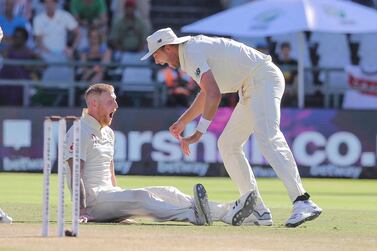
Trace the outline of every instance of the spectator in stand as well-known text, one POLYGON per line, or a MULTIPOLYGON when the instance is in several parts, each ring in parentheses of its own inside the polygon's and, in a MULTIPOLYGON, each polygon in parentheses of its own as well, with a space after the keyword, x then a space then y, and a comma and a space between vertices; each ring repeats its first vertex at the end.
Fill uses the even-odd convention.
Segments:
POLYGON ((32 12, 32 1, 28 0, 14 0, 15 4, 14 9, 14 14, 18 16, 23 16, 26 20, 30 21, 32 17, 33 13, 32 12))
MULTIPOLYGON (((88 46, 80 51, 80 58, 81 62, 96 63, 110 63, 112 55, 112 51, 108 48, 106 43, 104 37, 99 29, 95 28, 91 28, 88 33, 88 46)), ((78 70, 78 74, 77 79, 80 81, 85 81, 89 83, 97 82, 101 82, 106 79, 106 68, 98 64, 89 66, 83 67, 78 70)), ((85 92, 86 86, 85 89, 78 88, 76 94, 76 103, 79 105, 83 105, 85 101, 82 95, 85 92)))
POLYGON ((124 17, 113 24, 110 37, 110 43, 114 49, 123 52, 138 52, 143 50, 145 45, 145 39, 149 33, 149 29, 145 23, 141 18, 136 15, 136 0, 127 0, 124 5, 125 11, 124 17))
POLYGON ((173 69, 169 67, 159 70, 157 78, 159 83, 161 83, 166 86, 167 90, 167 96, 166 105, 170 107, 180 106, 187 107, 191 104, 191 98, 193 93, 198 89, 195 83, 190 76, 189 76, 184 72, 178 69, 173 69))
MULTIPOLYGON (((26 1, 30 1, 31 3, 32 12, 33 16, 39 15, 45 11, 45 7, 43 1, 44 0, 24 0, 26 1)), ((68 8, 66 7, 70 4, 68 2, 71 0, 57 0, 57 9, 63 9, 67 10, 68 8)))
POLYGON ((80 38, 80 34, 78 24, 77 22, 71 14, 63 10, 57 9, 57 0, 43 0, 46 10, 35 17, 33 22, 34 34, 36 38, 37 46, 42 57, 47 61, 53 61, 57 59, 63 61, 73 56, 73 53, 79 42, 80 38), (68 31, 74 31, 74 39, 72 44, 69 48, 67 41, 68 31))
MULTIPOLYGON (((109 63, 111 59, 111 50, 107 48, 107 46, 99 29, 93 28, 88 31, 88 40, 89 42, 88 47, 83 50, 80 54, 80 60, 83 62, 94 62, 109 63)), ((81 81, 96 82, 100 82, 104 80, 105 70, 100 64, 92 66, 84 67, 82 70, 80 79, 81 81)))
MULTIPOLYGON (((151 27, 150 13, 151 5, 150 0, 137 0, 136 3, 137 15, 143 20, 144 20, 149 30, 150 30, 152 26, 151 27)), ((112 0, 111 3, 112 20, 111 21, 112 24, 119 20, 119 19, 123 18, 125 8, 122 7, 125 5, 126 0, 112 0)))
MULTIPOLYGON (((13 36, 11 38, 11 42, 8 48, 4 51, 3 56, 6 59, 26 59, 33 60, 38 59, 38 57, 31 49, 26 46, 26 43, 28 39, 28 33, 26 29, 21 27, 17 27, 14 32, 13 36)), ((38 75, 36 68, 20 65, 9 65, 5 64, 0 70, 0 79, 18 79, 27 80, 36 79, 38 75)), ((0 85, 0 103, 3 105, 22 105, 23 97, 23 87, 14 85, 0 85)))
POLYGON ((58 66, 53 63, 64 63, 73 58, 74 53, 80 40, 80 33, 78 24, 74 17, 68 12, 57 7, 59 1, 55 0, 42 0, 45 6, 45 10, 35 17, 33 21, 33 28, 37 46, 40 57, 48 63, 48 67, 43 72, 42 76, 43 86, 38 87, 36 93, 32 98, 32 103, 35 105, 44 105, 48 106, 67 105, 66 98, 69 86, 65 90, 61 88, 56 88, 55 83, 57 81, 69 84, 74 81, 74 69, 70 66, 58 66), (68 32, 72 32, 72 40, 68 41, 68 32))
POLYGON ((287 42, 283 42, 280 47, 280 57, 277 63, 282 71, 285 79, 285 87, 284 94, 282 100, 282 106, 297 106, 297 90, 298 86, 297 71, 298 62, 291 57, 291 45, 287 42))
POLYGON ((0 49, 2 48, 6 48, 9 44, 10 43, 10 39, 12 36, 16 27, 20 27, 27 28, 28 22, 24 17, 16 15, 14 15, 15 5, 15 1, 13 0, 6 0, 5 3, 4 10, 4 14, 0 16, 0 26, 2 27, 4 35, 0 49))
POLYGON ((80 27, 81 37, 80 46, 79 44, 80 49, 84 48, 88 46, 88 42, 87 38, 89 29, 93 28, 97 28, 103 33, 107 33, 107 24, 108 20, 107 9, 105 0, 71 0, 70 6, 70 10, 71 14, 75 17, 78 22, 80 27))
POLYGON ((76 19, 81 27, 89 28, 93 27, 101 29, 106 28, 108 19, 107 13, 107 9, 106 5, 105 0, 71 0, 70 7, 71 13, 76 19))

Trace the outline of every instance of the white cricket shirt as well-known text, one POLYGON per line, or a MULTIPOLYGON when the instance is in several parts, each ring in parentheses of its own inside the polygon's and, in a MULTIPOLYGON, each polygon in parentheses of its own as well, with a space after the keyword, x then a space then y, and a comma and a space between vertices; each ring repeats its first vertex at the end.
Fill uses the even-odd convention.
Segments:
POLYGON ((195 36, 186 42, 179 45, 179 57, 181 68, 184 71, 194 79, 198 84, 200 82, 202 74, 210 70, 211 70, 220 90, 221 93, 226 93, 235 92, 239 90, 243 83, 253 72, 257 67, 267 61, 271 61, 271 57, 243 44, 230 39, 217 37, 209 37, 202 35, 195 36))
POLYGON ((33 23, 33 27, 34 35, 41 36, 44 46, 53 52, 59 52, 63 51, 66 46, 67 40, 67 34, 68 30, 74 30, 78 25, 78 24, 74 17, 69 13, 63 10, 57 9, 53 17, 51 18, 44 12, 40 14, 35 17, 33 23))
MULTIPOLYGON (((87 196, 87 202, 89 206, 94 199, 99 191, 121 189, 112 185, 111 176, 110 164, 113 159, 114 153, 114 131, 108 126, 101 128, 101 127, 98 121, 87 113, 86 109, 84 109, 82 116, 80 120, 81 126, 80 151, 80 156, 81 160, 85 161, 82 178, 84 183, 87 196)), ((73 127, 71 127, 67 133, 66 138, 67 139, 65 161, 73 157, 73 127)))

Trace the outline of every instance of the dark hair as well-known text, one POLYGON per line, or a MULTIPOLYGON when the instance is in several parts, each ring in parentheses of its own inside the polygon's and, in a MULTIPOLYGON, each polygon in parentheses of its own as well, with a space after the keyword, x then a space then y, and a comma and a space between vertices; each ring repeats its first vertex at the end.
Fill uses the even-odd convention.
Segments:
POLYGON ((14 34, 19 33, 20 33, 24 41, 27 41, 29 36, 28 31, 23 27, 16 27, 13 34, 14 37, 14 34))
POLYGON ((281 49, 286 48, 292 49, 291 48, 290 43, 286 42, 282 42, 284 43, 281 43, 280 47, 281 49))

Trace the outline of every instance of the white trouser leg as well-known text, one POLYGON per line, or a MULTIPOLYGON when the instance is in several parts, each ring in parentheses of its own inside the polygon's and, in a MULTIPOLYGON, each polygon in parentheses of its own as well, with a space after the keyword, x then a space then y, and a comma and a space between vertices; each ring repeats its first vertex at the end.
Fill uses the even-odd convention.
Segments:
POLYGON ((218 141, 218 147, 226 169, 231 179, 239 189, 241 196, 250 191, 254 190, 257 192, 258 200, 257 205, 261 207, 265 207, 264 203, 259 193, 257 183, 249 163, 244 153, 243 148, 246 141, 247 141, 253 130, 249 108, 245 103, 238 103, 218 141))
MULTIPOLYGON (((152 191, 160 191, 164 190, 160 188, 153 189, 149 188, 147 189, 141 188, 143 189, 132 189, 117 191, 103 191, 98 194, 95 205, 89 208, 89 213, 96 219, 100 221, 104 221, 122 217, 139 216, 150 216, 161 221, 186 221, 195 222, 195 215, 191 205, 185 198, 180 198, 176 200, 173 199, 169 201, 165 200, 152 191), (183 201, 182 205, 178 205, 178 201, 183 201)), ((174 198, 177 194, 176 191, 172 191, 169 187, 162 193, 164 198, 170 197, 174 198)))
MULTIPOLYGON (((179 206, 183 206, 190 207, 193 202, 193 197, 185 194, 175 187, 169 186, 159 186, 157 187, 150 187, 144 188, 147 190, 157 195, 162 199, 174 205, 179 206)), ((209 205, 211 213, 212 218, 214 221, 221 220, 228 210, 230 206, 226 203, 220 203, 209 201, 209 205)))
POLYGON ((251 120, 257 144, 262 154, 273 168, 278 176, 283 182, 287 189, 290 198, 293 202, 299 196, 305 193, 300 177, 295 160, 285 139, 280 129, 280 104, 284 89, 284 78, 280 70, 274 64, 270 63, 265 66, 261 67, 252 79, 250 95, 250 103, 249 107, 251 115, 251 120))

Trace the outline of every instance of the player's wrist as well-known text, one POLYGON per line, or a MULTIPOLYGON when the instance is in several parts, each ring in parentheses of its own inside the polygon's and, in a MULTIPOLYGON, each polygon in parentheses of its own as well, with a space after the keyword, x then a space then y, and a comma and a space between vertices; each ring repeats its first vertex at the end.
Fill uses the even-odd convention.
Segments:
POLYGON ((210 120, 208 120, 203 117, 201 117, 197 125, 196 130, 201 133, 204 134, 207 130, 212 121, 210 120))

